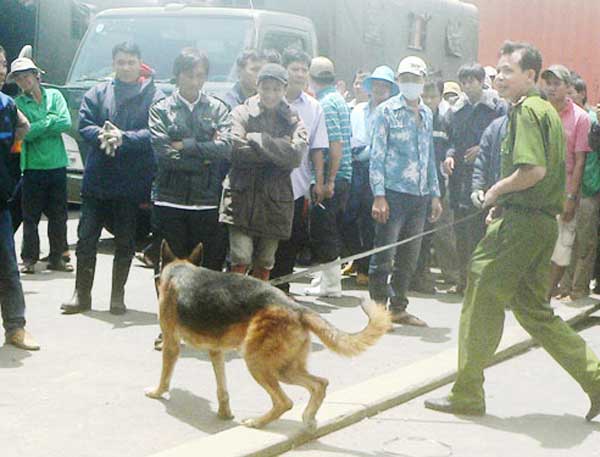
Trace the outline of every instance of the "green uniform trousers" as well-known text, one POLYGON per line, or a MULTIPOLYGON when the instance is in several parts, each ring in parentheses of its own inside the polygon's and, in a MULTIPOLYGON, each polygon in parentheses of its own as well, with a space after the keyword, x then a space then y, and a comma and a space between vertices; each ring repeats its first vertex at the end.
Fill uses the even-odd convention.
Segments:
POLYGON ((503 330, 505 306, 509 305, 519 323, 580 384, 585 392, 591 393, 600 391, 600 362, 581 337, 566 323, 554 313, 545 297, 549 282, 550 261, 557 235, 557 224, 555 218, 539 211, 509 208, 504 210, 503 215, 489 225, 486 235, 478 245, 471 260, 460 323, 458 372, 451 396, 456 403, 484 404, 483 370, 490 362, 500 342, 503 330))

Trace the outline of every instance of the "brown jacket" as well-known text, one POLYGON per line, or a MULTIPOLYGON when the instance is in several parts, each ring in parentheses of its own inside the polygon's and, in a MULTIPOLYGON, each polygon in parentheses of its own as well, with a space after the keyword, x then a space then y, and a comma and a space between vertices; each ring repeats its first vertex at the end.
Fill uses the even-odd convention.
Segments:
POLYGON ((307 131, 296 111, 284 101, 275 109, 275 118, 268 116, 260 106, 259 96, 253 96, 232 111, 232 126, 233 146, 230 172, 225 180, 220 209, 220 221, 232 225, 245 231, 250 235, 282 240, 290 238, 293 215, 293 195, 290 174, 293 169, 299 166, 307 147, 307 131))

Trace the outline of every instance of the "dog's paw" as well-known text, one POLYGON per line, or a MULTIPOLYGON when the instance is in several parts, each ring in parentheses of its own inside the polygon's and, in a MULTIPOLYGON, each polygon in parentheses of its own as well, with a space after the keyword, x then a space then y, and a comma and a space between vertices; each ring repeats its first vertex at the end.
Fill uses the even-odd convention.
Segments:
POLYGON ((262 428, 263 425, 261 421, 260 421, 256 418, 248 418, 241 421, 242 425, 243 425, 250 428, 262 428))
POLYGON ((303 427, 306 432, 311 434, 315 432, 317 428, 317 422, 315 418, 310 418, 312 419, 303 419, 303 427))
POLYGON ((224 420, 231 420, 235 417, 234 416, 229 408, 219 408, 218 413, 218 415, 219 419, 224 420))
POLYGON ((163 398, 163 395, 165 392, 155 388, 146 388, 144 392, 147 397, 154 399, 158 399, 163 398))

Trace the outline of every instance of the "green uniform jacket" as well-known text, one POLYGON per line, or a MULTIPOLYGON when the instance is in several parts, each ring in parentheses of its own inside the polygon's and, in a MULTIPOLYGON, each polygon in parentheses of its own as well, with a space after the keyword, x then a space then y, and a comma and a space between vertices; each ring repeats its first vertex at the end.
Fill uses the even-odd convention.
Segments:
POLYGON ((39 105, 33 98, 25 94, 18 96, 15 100, 17 106, 30 122, 31 127, 24 140, 21 156, 21 167, 24 171, 28 169, 47 170, 60 168, 68 166, 68 158, 61 134, 69 130, 71 126, 71 119, 67 104, 61 93, 55 89, 42 87, 42 101, 39 105))
POLYGON ((519 166, 525 165, 542 166, 546 168, 546 174, 544 178, 532 187, 523 191, 504 195, 498 200, 502 206, 519 208, 527 210, 538 210, 553 215, 562 213, 565 193, 566 167, 565 168, 566 140, 561 120, 557 112, 551 104, 541 98, 537 92, 532 92, 515 104, 510 114, 507 134, 501 148, 501 177, 505 178, 515 172, 519 166))

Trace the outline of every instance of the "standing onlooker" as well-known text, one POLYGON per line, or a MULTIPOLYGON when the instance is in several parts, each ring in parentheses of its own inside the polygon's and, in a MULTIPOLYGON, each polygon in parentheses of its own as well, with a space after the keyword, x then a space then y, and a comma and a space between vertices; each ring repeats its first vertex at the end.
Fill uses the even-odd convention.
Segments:
POLYGON ((358 70, 355 74, 352 85, 354 98, 347 105, 352 109, 361 103, 365 103, 369 101, 369 95, 364 89, 363 84, 364 80, 370 76, 370 73, 363 70, 358 70))
POLYGON ((18 108, 29 120, 31 127, 23 141, 21 156, 21 167, 23 171, 22 191, 23 239, 21 256, 24 264, 21 272, 31 274, 35 273, 35 265, 39 259, 40 245, 38 226, 42 213, 47 216, 50 247, 48 269, 69 272, 74 269, 63 257, 63 253, 68 250, 67 237, 67 182, 66 169, 68 158, 61 134, 71 128, 71 118, 65 99, 57 89, 41 87, 41 71, 30 58, 22 57, 13 61, 8 78, 14 80, 22 92, 15 100, 18 108))
POLYGON ((172 95, 156 103, 150 110, 149 124, 153 148, 159 162, 155 181, 153 209, 158 237, 166 240, 177 258, 187 258, 199 242, 203 242, 203 266, 221 272, 226 253, 227 236, 225 227, 219 223, 218 207, 222 190, 222 182, 227 171, 231 154, 231 118, 227 105, 201 91, 209 72, 209 60, 205 54, 194 48, 184 48, 175 59, 173 70, 177 88, 172 95))
MULTIPOLYGON (((328 134, 329 146, 327 150, 314 152, 311 156, 314 170, 314 184, 312 188, 312 205, 310 213, 310 232, 313 256, 319 264, 334 261, 340 257, 342 244, 341 231, 344 213, 348 199, 352 174, 351 133, 350 111, 346 102, 335 88, 335 69, 332 61, 324 57, 317 57, 312 60, 310 68, 310 83, 324 111, 328 134)), ((306 295, 337 297, 341 296, 341 267, 334 266, 321 273, 305 291, 306 295)))
POLYGON ((485 415, 484 369, 491 361, 501 340, 504 325, 505 307, 510 306, 519 323, 580 385, 590 398, 591 406, 585 418, 590 421, 600 413, 600 362, 582 338, 551 309, 546 298, 550 259, 557 234, 556 214, 562 212, 565 181, 565 138, 559 116, 549 103, 541 98, 535 87, 543 61, 538 50, 527 44, 506 42, 501 50, 496 86, 501 95, 513 103, 505 142, 502 147, 502 179, 485 193, 485 207, 491 207, 487 220, 489 224, 485 238, 479 243, 471 261, 467 287, 460 322, 457 377, 449 396, 424 402, 427 408, 452 414, 485 415))
MULTIPOLYGON (((286 98, 288 102, 298 113, 308 131, 308 149, 299 166, 292 171, 291 176, 294 199, 294 212, 291 236, 289 240, 281 240, 278 246, 274 266, 271 272, 271 278, 275 278, 292 273, 299 252, 308 235, 307 225, 304 219, 304 213, 306 198, 309 192, 311 179, 310 160, 310 154, 321 153, 329 146, 324 114, 319 102, 305 92, 311 60, 310 56, 303 51, 295 48, 290 48, 283 53, 283 65, 288 72, 289 77, 286 98)), ((282 291, 289 292, 289 284, 285 283, 278 286, 282 291)))
POLYGON ((579 203, 584 168, 587 154, 590 150, 588 139, 591 124, 588 114, 568 97, 568 93, 571 82, 571 75, 569 70, 561 65, 552 65, 541 74, 542 87, 547 96, 549 101, 559 114, 566 136, 566 198, 563 210, 558 219, 559 223, 559 234, 552 257, 552 265, 550 279, 549 297, 559 293, 557 287, 567 267, 571 263, 572 250, 575 237, 577 208, 579 203))
POLYGON ((140 49, 136 44, 125 42, 116 45, 112 51, 112 62, 115 73, 114 79, 98 84, 84 95, 79 113, 79 132, 85 142, 87 153, 82 188, 82 202, 76 251, 77 261, 75 292, 71 300, 61 306, 64 314, 80 313, 91 309, 91 292, 95 273, 97 246, 103 228, 108 223, 112 223, 115 242, 110 303, 110 313, 121 314, 127 312, 124 300, 125 287, 135 249, 136 212, 140 203, 148 201, 156 164, 152 149, 150 132, 148 128, 148 115, 151 104, 164 96, 155 86, 152 77, 141 77, 142 59, 140 49))
MULTIPOLYGON (((18 269, 13 234, 13 228, 8 203, 14 191, 14 182, 9 169, 9 158, 14 142, 22 140, 30 128, 27 120, 18 110, 13 100, 0 91, 0 305, 6 343, 27 350, 36 350, 40 348, 38 344, 24 328, 26 323, 25 316, 25 301, 18 269)), ((5 50, 0 45, 0 89, 4 84, 7 73, 7 64, 5 50)))
MULTIPOLYGON (((370 76, 365 79, 362 84, 362 90, 367 93, 369 98, 367 102, 358 103, 354 108, 351 114, 352 136, 352 176, 350 194, 344 218, 344 241, 350 255, 370 250, 373 246, 374 232, 374 222, 371 215, 373 199, 369 181, 369 162, 370 154, 369 147, 373 128, 372 124, 376 109, 379 105, 391 97, 397 95, 399 90, 394 78, 394 71, 385 65, 376 68, 370 76)), ((358 286, 368 286, 368 271, 370 257, 365 257, 352 262, 352 271, 357 273, 356 282, 358 286)))
POLYGON ((246 49, 236 58, 236 67, 238 76, 238 80, 231 89, 224 97, 224 101, 229 105, 230 109, 233 109, 239 105, 244 103, 248 98, 255 95, 257 91, 257 76, 265 62, 265 57, 258 51, 254 49, 246 49))
POLYGON ((453 222, 453 211, 449 208, 446 187, 446 177, 442 172, 441 164, 444 160, 448 146, 448 139, 446 118, 440 114, 440 105, 442 101, 443 82, 427 81, 424 86, 422 98, 425 105, 429 107, 433 114, 433 140, 435 153, 437 173, 443 211, 438 221, 434 225, 426 219, 424 228, 426 232, 437 226, 449 225, 450 226, 423 237, 419 257, 414 275, 411 281, 411 289, 418 292, 432 294, 436 293, 435 282, 430 270, 431 260, 431 246, 434 248, 437 262, 446 281, 456 284, 457 278, 457 255, 454 231, 451 226, 453 222))
POLYGON ((480 150, 475 160, 472 180, 471 199, 474 206, 482 209, 485 192, 495 184, 500 179, 501 169, 501 147, 505 137, 508 125, 508 115, 504 115, 494 120, 486 129, 482 135, 480 143, 480 150))
MULTIPOLYGON (((421 97, 427 70, 425 62, 413 55, 401 60, 398 69, 398 82, 400 93, 379 106, 374 117, 370 149, 370 182, 374 197, 372 215, 376 222, 374 247, 384 246, 422 233, 428 208, 431 208, 430 222, 435 223, 439 218, 442 211, 436 166, 436 160, 433 141, 433 118, 431 110, 423 103, 421 97)), ((426 327, 425 322, 406 311, 409 302, 407 296, 408 288, 418 260, 421 243, 421 237, 394 248, 371 255, 369 271, 369 290, 371 298, 378 303, 386 303, 388 299, 393 323, 426 327), (388 285, 388 278, 391 273, 391 280, 388 285)))
MULTIPOLYGON (((479 152, 479 145, 483 132, 494 119, 506 113, 506 104, 499 97, 495 90, 484 88, 486 72, 480 64, 463 65, 459 70, 458 77, 465 95, 457 103, 448 113, 448 128, 450 148, 447 152, 444 164, 445 170, 449 177, 449 196, 455 219, 463 219, 478 211, 473 205, 470 197, 472 184, 473 164, 479 152)), ((472 253, 485 232, 484 216, 470 219, 455 225, 457 249, 459 260, 459 284, 448 292, 462 295, 465 287, 468 264, 472 253)))
POLYGON ((232 111, 232 139, 233 143, 231 169, 225 180, 220 210, 220 221, 229 225, 229 237, 232 272, 244 274, 250 266, 253 276, 268 282, 274 263, 279 240, 290 239, 294 209, 293 189, 290 174, 293 169, 299 166, 307 148, 307 132, 297 112, 285 101, 288 79, 287 71, 279 64, 265 64, 258 76, 258 93, 232 111))

